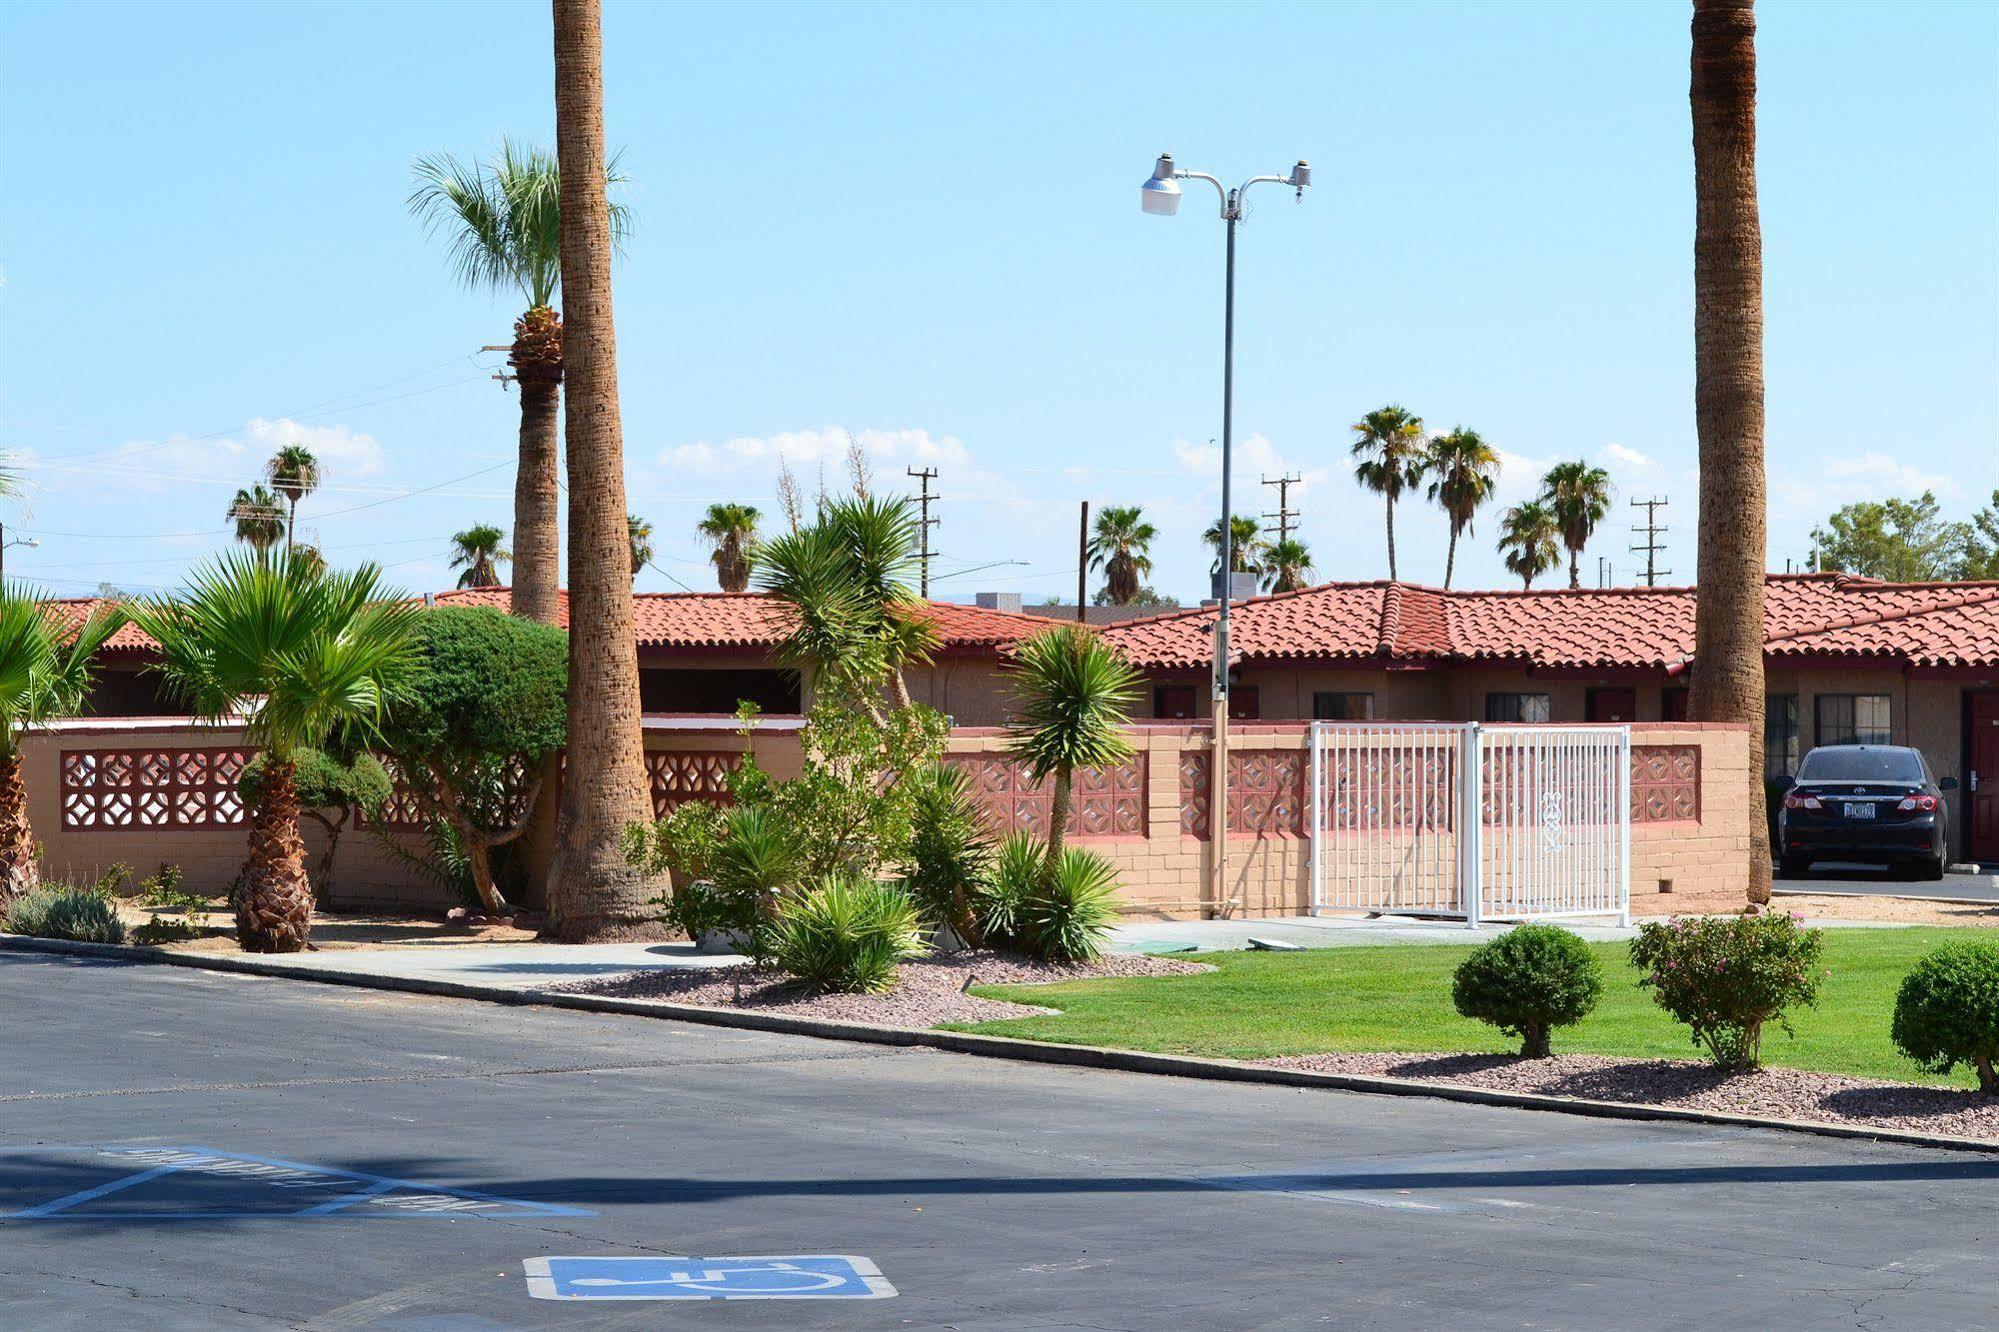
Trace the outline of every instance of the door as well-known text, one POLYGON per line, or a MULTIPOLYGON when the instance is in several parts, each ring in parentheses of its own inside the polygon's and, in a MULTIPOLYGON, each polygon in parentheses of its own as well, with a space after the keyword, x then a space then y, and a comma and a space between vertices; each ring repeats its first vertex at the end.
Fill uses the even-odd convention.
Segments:
POLYGON ((1964 782, 1964 802, 1967 830, 1966 845, 1969 858, 1981 861, 1999 860, 1999 690, 1968 693, 1969 729, 1964 782))
POLYGON ((1587 696, 1587 720, 1592 723, 1629 723, 1635 719, 1635 689, 1626 687, 1622 688, 1598 688, 1589 690, 1587 696))

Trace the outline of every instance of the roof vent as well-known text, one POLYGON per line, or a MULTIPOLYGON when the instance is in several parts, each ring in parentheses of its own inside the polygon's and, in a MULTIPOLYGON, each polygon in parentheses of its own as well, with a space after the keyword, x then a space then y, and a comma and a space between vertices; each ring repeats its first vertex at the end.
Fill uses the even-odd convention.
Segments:
POLYGON ((983 592, 976 594, 975 601, 977 607, 1017 614, 1022 613, 1022 595, 1017 592, 983 592))

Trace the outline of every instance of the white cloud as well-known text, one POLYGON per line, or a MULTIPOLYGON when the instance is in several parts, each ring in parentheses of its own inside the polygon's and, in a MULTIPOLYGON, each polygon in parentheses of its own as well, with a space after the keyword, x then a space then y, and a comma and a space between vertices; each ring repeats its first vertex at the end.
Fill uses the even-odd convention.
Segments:
POLYGON ((1618 443, 1613 442, 1606 445, 1600 452, 1600 456, 1607 461, 1635 468, 1648 469, 1656 466, 1655 460, 1640 451, 1618 443))
POLYGON ((373 437, 344 426, 308 427, 293 420, 254 418, 239 432, 195 438, 178 432, 160 440, 130 440, 101 456, 85 456, 72 461, 59 456, 49 459, 23 458, 22 465, 52 489, 79 482, 92 489, 117 488, 156 493, 187 484, 249 485, 260 478, 265 461, 280 447, 294 443, 306 445, 321 459, 323 482, 332 488, 388 470, 384 451, 373 437))
POLYGON ((1798 510, 1818 518, 1847 503, 1893 496, 1913 498, 1928 490, 1945 501, 1961 493, 1958 484, 1948 475, 1928 472, 1885 453, 1869 452, 1858 456, 1817 458, 1807 468, 1775 467, 1770 470, 1772 509, 1798 510))
POLYGON ((719 445, 704 441, 668 447, 658 454, 658 464, 679 470, 713 473, 774 469, 780 460, 798 470, 813 470, 823 463, 830 467, 843 462, 851 442, 858 442, 869 462, 884 465, 963 465, 971 454, 956 436, 935 436, 922 428, 847 430, 838 426, 781 433, 765 437, 736 437, 719 445))
POLYGON ((376 475, 388 469, 386 459, 380 444, 370 434, 354 432, 347 426, 316 427, 303 425, 287 418, 274 421, 256 417, 244 427, 250 449, 260 459, 287 445, 300 444, 310 449, 320 461, 323 473, 328 481, 343 482, 356 478, 376 475))
MULTIPOLYGON (((1256 485, 1265 476, 1296 475, 1302 479, 1293 495, 1302 494, 1314 484, 1330 478, 1331 471, 1324 466, 1309 467, 1283 455, 1267 437, 1260 433, 1253 433, 1233 445, 1234 480, 1237 491, 1256 485)), ((1182 439, 1173 441, 1173 450, 1182 470, 1219 481, 1221 469, 1221 447, 1216 441, 1197 443, 1182 439)))

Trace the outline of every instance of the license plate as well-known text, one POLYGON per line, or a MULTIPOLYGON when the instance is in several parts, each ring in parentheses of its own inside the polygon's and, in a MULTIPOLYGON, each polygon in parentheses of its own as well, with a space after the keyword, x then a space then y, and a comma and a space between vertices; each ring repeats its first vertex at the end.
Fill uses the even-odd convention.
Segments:
POLYGON ((1872 803, 1858 803, 1848 802, 1843 805, 1844 816, 1849 819, 1874 819, 1877 813, 1876 806, 1872 803))

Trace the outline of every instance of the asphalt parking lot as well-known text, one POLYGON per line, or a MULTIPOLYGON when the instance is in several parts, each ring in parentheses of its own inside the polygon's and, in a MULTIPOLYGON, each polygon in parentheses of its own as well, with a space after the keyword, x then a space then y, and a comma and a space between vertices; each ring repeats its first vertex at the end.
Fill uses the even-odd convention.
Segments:
POLYGON ((403 1328, 409 1332, 628 1327, 1046 1328, 1509 1327, 1977 1328, 1999 1323, 1999 1158, 1711 1127, 1637 1124, 1422 1100, 1212 1083, 1021 1064, 618 1017, 422 998, 280 980, 25 954, 0 954, 6 1057, 0 1068, 0 1299, 6 1328, 403 1328), (712 1298, 727 1293, 812 1294, 782 1303, 712 1298))

